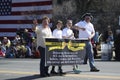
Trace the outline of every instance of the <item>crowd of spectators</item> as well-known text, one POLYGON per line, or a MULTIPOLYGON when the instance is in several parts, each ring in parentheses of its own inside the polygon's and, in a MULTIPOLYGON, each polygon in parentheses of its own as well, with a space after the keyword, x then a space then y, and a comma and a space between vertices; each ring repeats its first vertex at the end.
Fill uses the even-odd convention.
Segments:
POLYGON ((28 31, 28 29, 23 29, 25 30, 18 30, 16 33, 16 37, 15 35, 14 39, 11 40, 7 37, 3 37, 2 41, 1 39, 0 42, 0 57, 11 58, 39 58, 40 57, 40 53, 37 51, 36 50, 36 40, 35 36, 33 36, 31 32, 28 31))

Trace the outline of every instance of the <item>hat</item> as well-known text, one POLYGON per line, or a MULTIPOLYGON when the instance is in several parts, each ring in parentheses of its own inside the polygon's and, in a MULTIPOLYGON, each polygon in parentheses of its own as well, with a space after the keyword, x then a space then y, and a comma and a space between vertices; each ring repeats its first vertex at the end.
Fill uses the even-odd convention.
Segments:
POLYGON ((90 16, 92 21, 93 17, 91 14, 92 13, 86 13, 82 15, 82 19, 83 19, 87 16, 90 16))

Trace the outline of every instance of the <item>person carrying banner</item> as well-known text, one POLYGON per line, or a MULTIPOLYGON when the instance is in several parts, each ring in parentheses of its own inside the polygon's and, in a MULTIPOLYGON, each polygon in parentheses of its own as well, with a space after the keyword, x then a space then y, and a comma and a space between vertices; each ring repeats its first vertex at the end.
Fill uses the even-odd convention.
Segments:
POLYGON ((91 39, 94 37, 95 33, 94 27, 92 23, 91 22, 92 18, 93 20, 93 15, 92 17, 91 13, 87 13, 85 14, 81 17, 85 19, 84 20, 77 23, 76 23, 74 27, 78 30, 79 30, 79 39, 88 39, 88 41, 86 43, 86 58, 87 56, 86 60, 88 58, 89 59, 90 71, 93 72, 99 72, 100 70, 95 67, 94 61, 93 50, 91 42, 91 39))
MULTIPOLYGON (((62 29, 63 24, 61 20, 58 20, 57 23, 56 27, 53 31, 53 37, 55 38, 62 39, 62 32, 61 27, 62 29)), ((62 68, 61 64, 59 67, 58 65, 58 73, 55 71, 55 66, 52 66, 51 74, 60 74, 60 75, 65 74, 62 69, 62 68)))
POLYGON ((34 20, 33 21, 34 26, 33 26, 32 30, 35 31, 36 35, 37 33, 37 48, 39 51, 41 56, 40 67, 40 75, 41 77, 45 77, 50 76, 48 72, 48 66, 45 66, 45 38, 51 38, 52 36, 52 32, 49 26, 50 20, 47 16, 44 16, 42 19, 42 24, 40 25, 38 25, 38 23, 36 19, 34 20))
POLYGON ((72 20, 67 20, 66 27, 63 29, 62 34, 63 39, 75 39, 74 34, 71 28, 72 28, 72 20))
MULTIPOLYGON (((73 24, 72 20, 67 20, 66 27, 63 29, 62 34, 63 39, 75 39, 73 31, 71 28, 72 28, 73 24)), ((78 66, 77 65, 73 65, 73 70, 76 74, 76 72, 81 72, 78 70, 78 66)))

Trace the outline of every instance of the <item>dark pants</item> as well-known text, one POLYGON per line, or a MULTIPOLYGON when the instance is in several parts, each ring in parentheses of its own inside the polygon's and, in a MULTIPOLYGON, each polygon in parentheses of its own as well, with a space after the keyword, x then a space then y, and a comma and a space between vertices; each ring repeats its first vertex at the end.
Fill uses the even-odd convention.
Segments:
POLYGON ((48 67, 50 66, 45 66, 45 48, 39 46, 38 49, 41 55, 40 66, 40 73, 41 75, 45 75, 48 74, 48 67))
MULTIPOLYGON (((58 72, 62 72, 62 66, 58 66, 58 72)), ((50 71, 55 71, 55 66, 52 66, 52 70, 50 71)))

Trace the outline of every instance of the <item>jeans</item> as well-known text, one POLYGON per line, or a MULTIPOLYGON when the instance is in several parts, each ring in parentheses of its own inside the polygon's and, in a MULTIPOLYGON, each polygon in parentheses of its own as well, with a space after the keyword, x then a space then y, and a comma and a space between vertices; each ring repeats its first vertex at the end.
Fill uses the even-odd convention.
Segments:
POLYGON ((40 66, 40 73, 41 75, 45 75, 48 74, 48 66, 45 66, 45 48, 39 46, 38 49, 41 55, 40 66))
POLYGON ((85 61, 86 63, 88 58, 89 60, 89 64, 91 69, 95 67, 94 62, 93 49, 91 42, 92 41, 87 41, 86 44, 86 52, 85 61))

